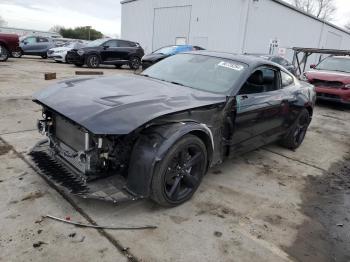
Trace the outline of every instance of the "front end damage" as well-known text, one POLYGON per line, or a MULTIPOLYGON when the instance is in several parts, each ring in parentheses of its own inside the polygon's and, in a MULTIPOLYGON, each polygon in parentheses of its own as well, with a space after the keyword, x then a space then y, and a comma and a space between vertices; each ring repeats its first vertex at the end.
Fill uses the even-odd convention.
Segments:
POLYGON ((46 136, 46 140, 41 141, 31 150, 30 154, 37 167, 40 169, 42 175, 48 180, 65 192, 85 198, 90 198, 110 201, 117 203, 143 198, 143 196, 134 193, 127 189, 126 184, 126 179, 130 153, 131 152, 133 139, 129 137, 127 139, 122 136, 97 136, 93 134, 77 124, 48 109, 43 109, 43 119, 38 121, 38 128, 39 132, 46 136))

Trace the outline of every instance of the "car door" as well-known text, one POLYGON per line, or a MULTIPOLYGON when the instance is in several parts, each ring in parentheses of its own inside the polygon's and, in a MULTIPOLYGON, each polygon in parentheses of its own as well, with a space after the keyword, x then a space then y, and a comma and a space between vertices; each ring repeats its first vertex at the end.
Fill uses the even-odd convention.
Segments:
POLYGON ((48 38, 44 37, 37 37, 37 41, 36 48, 35 48, 37 53, 41 53, 46 54, 46 53, 49 48, 51 44, 51 43, 48 38))
POLYGON ((33 36, 23 39, 22 42, 21 47, 25 55, 26 54, 30 54, 34 52, 35 52, 35 46, 37 43, 37 37, 33 36))
POLYGON ((136 49, 136 45, 130 42, 122 40, 118 40, 118 51, 117 49, 119 59, 122 60, 129 60, 129 55, 132 51, 136 49), (135 46, 132 46, 133 45, 135 46))
POLYGON ((274 140, 279 135, 282 133, 285 116, 284 110, 287 105, 281 89, 280 72, 278 68, 268 66, 264 66, 256 69, 249 77, 245 83, 241 88, 236 98, 234 126, 234 132, 231 139, 232 152, 243 152, 248 151, 274 140))
POLYGON ((104 62, 110 62, 118 60, 118 44, 116 40, 109 40, 102 45, 102 49, 100 53, 100 55, 103 63, 104 62))

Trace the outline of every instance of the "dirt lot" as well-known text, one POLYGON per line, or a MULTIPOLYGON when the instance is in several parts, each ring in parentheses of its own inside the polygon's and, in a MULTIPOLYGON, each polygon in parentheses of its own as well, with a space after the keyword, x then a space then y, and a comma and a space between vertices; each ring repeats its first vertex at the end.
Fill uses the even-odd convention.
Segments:
MULTIPOLYGON (((0 63, 0 221, 1 228, 0 241, 0 261, 101 261, 125 261, 130 259, 140 261, 350 261, 350 108, 329 104, 322 104, 317 106, 312 124, 303 145, 296 152, 288 151, 276 145, 271 145, 229 161, 209 172, 193 199, 184 205, 170 209, 160 208, 148 200, 118 206, 108 203, 86 200, 60 194, 49 186, 31 167, 27 153, 30 147, 42 137, 35 131, 36 119, 40 118, 40 108, 31 101, 32 93, 60 80, 74 77, 75 66, 55 63, 48 60, 32 58, 22 58, 0 63), (82 222, 114 226, 151 224, 159 226, 156 230, 122 231, 84 229, 42 218, 47 214, 82 222), (58 80, 44 81, 43 72, 56 72, 58 80)), ((133 73, 128 70, 117 70, 112 67, 100 69, 107 75, 133 73)))

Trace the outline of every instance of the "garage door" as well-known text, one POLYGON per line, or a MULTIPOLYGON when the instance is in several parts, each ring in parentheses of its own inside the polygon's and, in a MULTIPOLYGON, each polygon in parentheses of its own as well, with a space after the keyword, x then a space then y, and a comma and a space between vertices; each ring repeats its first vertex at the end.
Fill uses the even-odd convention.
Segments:
POLYGON ((190 26, 191 10, 191 6, 183 6, 179 7, 159 8, 154 9, 153 40, 153 51, 161 47, 169 45, 180 44, 188 44, 190 26))

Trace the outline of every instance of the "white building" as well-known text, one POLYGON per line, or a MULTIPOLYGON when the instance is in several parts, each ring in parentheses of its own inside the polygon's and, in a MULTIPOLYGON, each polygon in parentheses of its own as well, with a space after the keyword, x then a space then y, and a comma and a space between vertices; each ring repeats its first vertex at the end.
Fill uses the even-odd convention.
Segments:
POLYGON ((350 49, 350 33, 343 29, 305 13, 280 0, 123 0, 122 5, 122 23, 121 38, 139 42, 147 53, 166 45, 187 43, 200 46, 207 49, 235 53, 269 53, 271 46, 274 53, 279 53, 287 58, 292 59, 293 52, 288 48, 297 47, 344 49, 350 49), (272 43, 277 43, 278 46, 274 48, 272 43))
POLYGON ((47 37, 59 38, 63 37, 61 35, 55 32, 45 31, 36 30, 30 29, 25 29, 9 27, 0 27, 0 33, 3 33, 16 34, 20 36, 35 35, 47 37))

